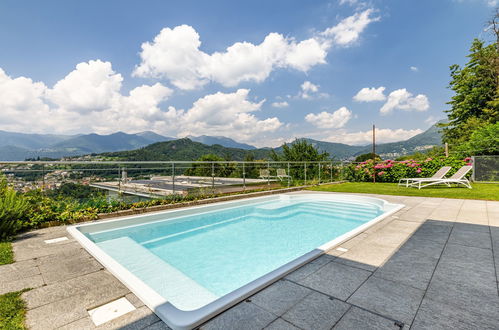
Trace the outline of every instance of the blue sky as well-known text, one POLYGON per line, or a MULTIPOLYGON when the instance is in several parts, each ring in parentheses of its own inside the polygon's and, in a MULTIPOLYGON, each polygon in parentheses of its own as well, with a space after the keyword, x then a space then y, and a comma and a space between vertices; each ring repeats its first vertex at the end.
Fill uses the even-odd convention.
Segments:
POLYGON ((73 134, 95 132, 106 134, 117 131, 134 132, 149 130, 168 136, 205 135, 223 135, 260 146, 272 146, 303 136, 334 142, 365 145, 369 140, 369 129, 373 123, 380 127, 379 138, 382 142, 402 140, 424 130, 437 119, 443 118, 451 92, 447 89, 450 64, 463 64, 472 39, 476 37, 489 38, 483 30, 497 3, 493 0, 411 0, 265 1, 58 1, 4 1, 0 5, 0 128, 12 131, 73 134))

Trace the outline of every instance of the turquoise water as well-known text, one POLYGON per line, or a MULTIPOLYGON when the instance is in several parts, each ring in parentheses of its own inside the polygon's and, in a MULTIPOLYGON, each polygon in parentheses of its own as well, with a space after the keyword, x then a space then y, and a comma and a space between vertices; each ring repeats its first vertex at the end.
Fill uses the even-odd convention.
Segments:
POLYGON ((85 234, 108 254, 179 309, 190 310, 198 308, 258 278, 373 219, 384 212, 378 205, 363 203, 355 203, 302 198, 298 199, 267 201, 151 223, 85 234))

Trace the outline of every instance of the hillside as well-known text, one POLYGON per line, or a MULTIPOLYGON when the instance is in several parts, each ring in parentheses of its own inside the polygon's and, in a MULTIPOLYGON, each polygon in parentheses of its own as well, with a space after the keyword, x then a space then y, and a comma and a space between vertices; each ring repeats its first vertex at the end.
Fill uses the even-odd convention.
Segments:
POLYGON ((117 132, 109 135, 105 135, 91 134, 78 136, 53 145, 52 148, 57 150, 80 154, 101 153, 103 152, 136 149, 156 142, 169 140, 168 138, 159 136, 152 136, 150 131, 144 135, 133 134, 129 134, 121 132, 117 132))
POLYGON ((117 160, 140 161, 164 161, 173 160, 184 161, 195 160, 206 154, 214 154, 225 159, 238 160, 244 160, 245 156, 252 153, 256 159, 261 159, 268 158, 269 153, 269 149, 262 149, 248 150, 237 148, 228 148, 217 144, 211 146, 192 141, 186 138, 171 141, 154 143, 146 147, 134 150, 108 153, 102 153, 99 156, 117 160))
MULTIPOLYGON (((376 153, 385 158, 395 158, 404 155, 424 150, 436 145, 442 145, 441 134, 438 127, 435 124, 427 130, 404 141, 378 144, 376 146, 376 153)), ((356 146, 339 143, 327 142, 304 138, 307 141, 312 144, 321 151, 327 151, 335 160, 342 160, 351 159, 359 155, 372 152, 372 145, 356 146)), ((281 151, 283 148, 277 148, 276 151, 281 151)))
POLYGON ((57 158, 89 154, 116 151, 136 149, 156 142, 172 140, 172 138, 162 136, 152 132, 143 132, 135 134, 130 134, 119 132, 107 135, 92 134, 76 135, 25 134, 12 132, 0 131, 0 161, 11 160, 23 160, 29 158, 46 157, 53 158, 57 158))
POLYGON ((221 136, 209 136, 203 135, 201 136, 187 136, 191 141, 198 142, 208 145, 213 145, 218 144, 230 148, 236 148, 250 150, 258 149, 250 144, 240 143, 230 138, 225 137, 221 136))

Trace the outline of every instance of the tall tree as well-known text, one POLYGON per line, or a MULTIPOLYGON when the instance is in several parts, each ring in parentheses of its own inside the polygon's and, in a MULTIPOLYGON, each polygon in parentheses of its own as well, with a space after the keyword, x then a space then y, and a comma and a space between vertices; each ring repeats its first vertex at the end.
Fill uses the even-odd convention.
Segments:
POLYGON ((496 43, 485 45, 484 41, 475 39, 472 44, 468 57, 469 61, 462 67, 456 64, 451 66, 451 81, 449 86, 455 93, 450 102, 451 109, 447 110, 449 122, 444 125, 443 134, 444 141, 454 144, 460 144, 466 141, 470 136, 472 132, 483 125, 497 122, 499 115, 499 72, 498 67, 499 53, 496 43))
POLYGON ((499 119, 499 8, 497 8, 492 17, 487 23, 487 31, 491 32, 494 41, 487 45, 484 41, 478 39, 474 40, 470 49, 469 60, 463 67, 456 65, 451 65, 451 81, 448 87, 456 93, 448 104, 452 107, 447 111, 449 122, 443 125, 443 141, 462 146, 470 137, 474 131, 485 125, 494 125, 499 119))

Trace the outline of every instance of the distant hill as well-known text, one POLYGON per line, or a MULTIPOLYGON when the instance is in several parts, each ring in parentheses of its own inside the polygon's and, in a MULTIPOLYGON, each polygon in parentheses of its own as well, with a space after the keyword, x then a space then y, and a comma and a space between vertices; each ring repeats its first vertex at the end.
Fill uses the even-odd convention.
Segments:
POLYGON ((237 148, 241 149, 252 150, 257 149, 256 147, 248 144, 240 143, 230 138, 225 137, 221 136, 209 136, 204 135, 200 136, 187 136, 191 141, 198 142, 208 145, 213 145, 218 144, 225 147, 232 148, 237 148))
MULTIPOLYGON (((262 148, 258 149, 253 146, 235 141, 229 138, 218 136, 200 136, 175 140, 149 131, 133 134, 119 132, 107 135, 92 134, 76 135, 52 135, 15 133, 0 131, 0 160, 20 160, 41 157, 57 158, 90 154, 105 154, 106 156, 132 160, 194 160, 205 154, 212 153, 224 158, 229 157, 235 160, 243 160, 248 151, 252 152, 256 159, 267 158, 271 148, 262 148)), ((376 152, 384 158, 393 158, 418 151, 422 151, 436 145, 441 145, 441 136, 438 127, 434 125, 424 132, 404 141, 380 144, 376 144, 376 152)), ((355 146, 339 143, 327 142, 304 138, 320 150, 328 152, 335 160, 347 160, 372 151, 372 145, 360 146, 355 146)), ((283 149, 279 147, 275 150, 279 153, 283 149)))
POLYGON ((214 154, 225 159, 238 160, 244 160, 245 156, 252 153, 256 159, 261 159, 268 158, 270 151, 269 149, 262 149, 248 150, 237 148, 228 148, 217 144, 210 146, 199 142, 195 142, 187 138, 183 138, 177 140, 155 143, 139 149, 134 150, 108 153, 103 153, 98 156, 119 160, 138 161, 164 161, 173 160, 184 161, 195 160, 206 154, 214 154))
POLYGON ((89 134, 78 136, 55 144, 50 148, 67 151, 72 153, 76 153, 80 155, 85 154, 135 149, 160 141, 166 141, 170 139, 159 135, 152 135, 152 132, 138 133, 143 135, 133 134, 129 134, 121 132, 118 132, 108 135, 89 134))
MULTIPOLYGON (((327 142, 306 138, 301 138, 311 144, 319 150, 327 153, 336 160, 340 160, 347 159, 351 157, 365 149, 365 146, 353 146, 345 144, 339 143, 327 142)), ((276 148, 276 152, 282 152, 282 147, 276 148)))
MULTIPOLYGON (((376 147, 376 153, 380 155, 383 158, 395 158, 404 155, 413 153, 417 151, 422 151, 438 145, 442 145, 442 138, 436 123, 427 130, 408 139, 403 141, 397 142, 377 144, 376 147)), ((335 160, 346 160, 351 159, 359 155, 372 152, 372 145, 356 146, 338 143, 319 141, 307 138, 302 138, 313 145, 321 151, 328 152, 335 160)), ((282 147, 278 147, 276 151, 282 151, 282 147)))
POLYGON ((64 135, 42 134, 30 134, 13 132, 9 132, 0 130, 0 147, 10 146, 22 148, 31 150, 32 149, 36 149, 45 148, 56 143, 64 141, 64 140, 78 136, 79 135, 64 135))
POLYGON ((135 134, 129 134, 121 132, 107 135, 92 134, 72 135, 29 134, 28 134, 0 131, 0 160, 23 160, 27 158, 47 157, 52 158, 57 158, 97 153, 135 149, 143 147, 156 142, 172 140, 173 138, 165 137, 152 132, 143 132, 135 134))

